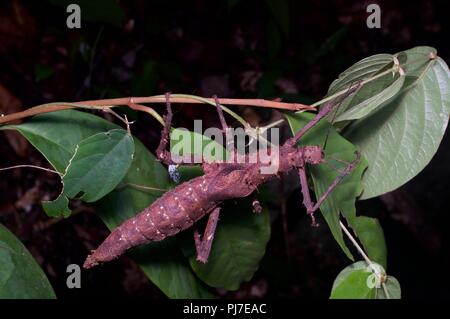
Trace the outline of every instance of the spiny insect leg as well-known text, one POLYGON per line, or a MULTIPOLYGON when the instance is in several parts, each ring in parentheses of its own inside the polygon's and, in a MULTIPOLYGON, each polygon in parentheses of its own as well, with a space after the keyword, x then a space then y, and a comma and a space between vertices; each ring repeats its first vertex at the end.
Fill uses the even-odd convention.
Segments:
POLYGON ((300 167, 299 170, 299 174, 301 186, 301 190, 303 195, 303 204, 307 210, 307 214, 311 216, 311 222, 312 226, 318 226, 318 225, 315 220, 314 211, 315 213, 314 205, 313 201, 312 201, 307 180, 306 172, 306 168, 304 167, 300 167))
POLYGON ((197 254, 197 261, 205 264, 208 260, 214 237, 216 228, 219 218, 220 208, 218 207, 213 210, 213 211, 209 216, 208 220, 203 237, 203 239, 200 238, 201 236, 197 230, 194 233, 194 237, 197 254))
POLYGON ((299 131, 291 138, 284 144, 290 147, 294 146, 301 138, 309 130, 317 124, 320 120, 326 116, 332 111, 334 107, 338 105, 346 98, 354 92, 359 88, 361 83, 359 82, 351 87, 344 93, 335 99, 331 101, 324 105, 313 119, 309 122, 299 131))
POLYGON ((164 118, 164 127, 161 134, 161 138, 160 143, 156 151, 156 155, 158 159, 168 165, 173 164, 170 153, 166 150, 168 141, 169 143, 171 124, 173 115, 170 100, 170 93, 166 93, 165 96, 166 100, 167 114, 164 118))
POLYGON ((327 197, 342 180, 345 177, 351 173, 356 167, 359 162, 361 155, 359 151, 355 151, 356 158, 350 163, 348 165, 335 179, 325 192, 324 192, 313 207, 314 211, 318 209, 323 202, 327 197))
POLYGON ((231 131, 227 124, 221 107, 217 96, 215 94, 213 97, 215 101, 216 105, 217 112, 221 123, 222 129, 225 135, 226 143, 226 149, 232 152, 233 159, 233 163, 234 161, 235 151, 233 138, 231 134, 231 131))
POLYGON ((215 101, 216 105, 216 107, 221 124, 223 130, 225 133, 228 128, 228 126, 227 124, 221 107, 217 96, 215 94, 213 97, 215 101))
POLYGON ((307 183, 306 173, 304 168, 300 168, 299 171, 302 191, 304 198, 304 204, 307 210, 307 213, 311 215, 313 225, 317 225, 314 218, 314 213, 321 205, 326 199, 329 195, 343 179, 345 177, 351 173, 356 167, 359 162, 361 155, 359 151, 355 151, 356 158, 351 162, 348 165, 345 169, 340 172, 340 173, 330 185, 327 189, 320 197, 316 203, 314 204, 311 199, 307 183))

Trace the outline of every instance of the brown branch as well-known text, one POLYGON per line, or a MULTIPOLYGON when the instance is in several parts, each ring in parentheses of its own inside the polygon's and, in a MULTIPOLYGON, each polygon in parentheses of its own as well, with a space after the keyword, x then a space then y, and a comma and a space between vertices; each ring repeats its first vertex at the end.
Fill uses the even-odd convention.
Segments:
MULTIPOLYGON (((297 103, 290 103, 260 99, 243 99, 221 98, 217 100, 220 104, 227 105, 255 106, 257 107, 281 109, 294 111, 305 110, 315 110, 315 108, 308 105, 297 103)), ((95 100, 79 102, 77 103, 83 104, 100 106, 109 105, 124 105, 129 103, 130 99, 135 103, 166 103, 166 99, 164 95, 159 96, 141 97, 133 97, 99 100, 95 100)), ((171 97, 169 102, 176 103, 193 103, 198 104, 203 102, 189 98, 177 97, 171 97)), ((215 102, 214 98, 204 98, 211 102, 215 102)))
MULTIPOLYGON (((134 109, 145 108, 145 106, 140 106, 136 107, 138 103, 166 103, 165 95, 158 96, 142 97, 129 97, 109 99, 83 101, 71 103, 62 102, 45 104, 33 107, 21 112, 19 112, 7 115, 1 114, 0 119, 0 125, 39 114, 52 112, 61 110, 77 108, 98 109, 106 109, 120 105, 130 105, 131 102, 134 109)), ((240 105, 279 109, 295 111, 304 110, 315 110, 315 108, 307 105, 296 103, 289 103, 259 99, 235 99, 223 98, 218 100, 220 104, 229 105, 240 105)), ((186 97, 171 97, 169 102, 176 103, 193 103, 200 104, 204 102, 186 97)), ((206 99, 211 102, 215 102, 213 98, 206 99)))

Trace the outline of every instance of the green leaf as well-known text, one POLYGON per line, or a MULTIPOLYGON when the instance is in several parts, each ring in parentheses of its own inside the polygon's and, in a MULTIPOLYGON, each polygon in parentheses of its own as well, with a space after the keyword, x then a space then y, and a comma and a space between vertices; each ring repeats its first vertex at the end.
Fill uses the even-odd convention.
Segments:
POLYGON ((17 130, 37 149, 43 154, 50 163, 58 172, 63 173, 74 153, 77 145, 82 140, 90 136, 99 132, 103 132, 119 127, 99 117, 87 113, 70 110, 61 111, 37 115, 23 123, 18 125, 14 125, 0 126, 0 130, 5 129, 12 129, 17 130))
MULTIPOLYGON (((131 164, 134 153, 134 144, 132 136, 123 130, 114 129, 107 132, 99 133, 82 140, 78 145, 73 156, 70 161, 62 178, 63 186, 63 190, 61 194, 55 202, 46 202, 43 209, 49 209, 50 216, 55 216, 56 208, 62 208, 63 203, 68 201, 63 198, 78 198, 86 202, 93 202, 101 198, 114 189, 120 182, 127 172, 131 164)), ((64 208, 61 212, 67 213, 68 209, 64 208)))
MULTIPOLYGON (((119 128, 118 126, 92 114, 71 110, 66 110, 36 116, 24 124, 1 128, 16 129, 24 135, 47 159, 58 171, 63 172, 75 152, 76 145, 91 135, 119 128)), ((135 154, 131 165, 121 184, 113 191, 94 204, 97 208, 97 212, 107 226, 111 229, 115 228, 124 220, 133 216, 149 205, 157 198, 161 196, 161 192, 157 191, 151 194, 134 188, 128 183, 165 189, 169 187, 167 171, 143 145, 134 137, 135 154)), ((134 257, 147 276, 168 296, 172 298, 200 298, 212 296, 200 281, 196 278, 185 259, 170 259, 163 257, 169 255, 177 256, 181 254, 179 248, 173 245, 159 243, 139 248, 139 254, 134 257), (139 259, 138 255, 148 257, 139 259)))
POLYGON ((334 281, 331 294, 329 299, 400 299, 401 295, 399 282, 393 277, 387 276, 384 268, 378 264, 374 263, 371 267, 364 261, 360 261, 350 265, 340 272, 334 281), (373 272, 373 267, 379 272, 378 276, 373 272), (381 282, 382 278, 386 278, 384 285, 381 282), (386 297, 385 288, 388 292, 389 298, 386 297))
POLYGON ((376 295, 376 288, 371 288, 368 284, 369 276, 373 275, 372 271, 364 261, 360 261, 349 266, 339 273, 333 284, 332 291, 329 299, 374 299, 376 295))
POLYGON ((226 144, 224 143, 222 133, 212 139, 212 136, 203 135, 199 133, 190 131, 182 128, 176 128, 172 130, 170 137, 170 148, 172 159, 176 156, 180 157, 186 156, 197 155, 199 164, 201 162, 203 157, 205 161, 211 162, 214 161, 223 161, 229 159, 230 153, 222 146, 226 144))
POLYGON ((0 298, 15 299, 55 299, 56 297, 52 288, 45 274, 32 256, 25 247, 7 228, 0 224, 0 298))
POLYGON ((185 254, 189 256, 189 260, 192 268, 200 279, 212 287, 223 288, 229 290, 237 290, 242 282, 251 280, 259 265, 259 263, 264 255, 267 243, 270 238, 270 219, 267 209, 264 208, 260 214, 251 213, 251 202, 247 200, 243 200, 238 203, 239 210, 236 206, 229 206, 224 208, 220 215, 220 219, 207 263, 203 264, 196 261, 196 257, 195 248, 193 244, 193 237, 189 236, 185 242, 185 254))
POLYGON ((369 78, 377 74, 381 70, 386 68, 393 63, 393 55, 387 54, 378 54, 366 58, 356 63, 340 74, 338 78, 332 82, 328 91, 328 95, 331 95, 340 91, 348 88, 352 83, 369 78))
POLYGON ((10 254, 9 248, 7 244, 1 241, 0 242, 0 266, 1 264, 0 271, 0 291, 4 285, 8 280, 13 272, 14 268, 14 264, 12 260, 11 253, 10 254))
MULTIPOLYGON (((359 88, 357 92, 347 97, 340 105, 335 121, 338 122, 364 118, 377 110, 387 103, 400 92, 405 81, 405 76, 398 73, 391 73, 391 72, 373 80, 359 88)), ((376 76, 383 71, 386 71, 393 68, 394 62, 394 56, 386 54, 379 54, 364 59, 358 62, 339 75, 339 77, 331 84, 327 95, 329 96, 339 91, 343 91, 347 90, 349 86, 361 80, 366 80, 376 76)))
POLYGON ((434 48, 418 47, 399 54, 399 60, 411 63, 406 69, 407 74, 402 92, 378 111, 363 119, 356 121, 345 130, 344 136, 353 143, 361 148, 363 154, 369 162, 369 167, 363 177, 364 192, 360 198, 365 199, 375 197, 398 188, 419 173, 429 162, 437 150, 447 127, 450 110, 450 85, 449 70, 443 59, 430 60, 429 55, 435 53, 434 48))
POLYGON ((385 290, 383 286, 381 289, 377 289, 376 299, 401 299, 401 288, 399 283, 396 278, 389 276, 388 275, 385 283, 386 291, 385 290), (387 291, 388 295, 387 297, 386 292, 387 291))
POLYGON ((344 280, 332 290, 332 295, 331 293, 330 299, 373 299, 375 296, 375 289, 371 288, 367 286, 366 282, 371 273, 364 270, 355 270, 350 272, 344 280))
MULTIPOLYGON (((360 162, 352 173, 346 177, 334 190, 322 205, 320 209, 334 237, 346 255, 353 261, 352 255, 345 244, 339 221, 340 215, 343 215, 360 240, 370 258, 386 267, 386 246, 382 229, 380 225, 376 219, 363 216, 356 216, 355 202, 362 190, 361 183, 361 177, 368 164, 363 157, 360 162)), ((349 162, 353 160, 356 147, 346 140, 335 131, 326 120, 320 122, 305 135, 300 142, 300 146, 311 145, 324 145, 325 138, 328 134, 327 146, 325 152, 327 164, 315 165, 308 168, 313 180, 316 199, 322 194, 339 174, 337 169, 343 169, 346 164, 341 163, 342 160, 349 162)), ((313 119, 313 114, 301 113, 286 116, 293 132, 296 132, 313 119)))
POLYGON ((49 217, 55 217, 62 216, 67 217, 71 214, 71 210, 68 206, 69 204, 69 200, 65 194, 61 193, 55 200, 51 201, 46 201, 42 202, 42 206, 44 210, 49 217))
POLYGON ((387 103, 400 92, 405 81, 405 76, 401 75, 392 76, 392 74, 387 74, 370 83, 370 85, 365 85, 359 89, 357 93, 346 99, 342 106, 342 110, 336 118, 336 122, 360 119, 365 117, 371 114, 387 103))
POLYGON ((386 269, 387 265, 387 250, 383 231, 379 222, 376 218, 372 218, 364 216, 359 216, 357 217, 349 218, 348 220, 351 227, 357 235, 363 245, 367 254, 371 260, 381 265, 386 269))

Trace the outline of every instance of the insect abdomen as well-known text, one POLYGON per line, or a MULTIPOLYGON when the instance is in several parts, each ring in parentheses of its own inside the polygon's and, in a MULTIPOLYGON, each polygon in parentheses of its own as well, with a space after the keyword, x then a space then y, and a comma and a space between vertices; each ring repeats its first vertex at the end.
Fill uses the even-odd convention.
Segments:
POLYGON ((84 268, 90 268, 101 263, 114 259, 121 255, 130 248, 150 242, 162 240, 192 226, 195 222, 208 213, 215 207, 216 203, 209 201, 205 195, 208 182, 205 177, 198 177, 175 188, 167 192, 153 203, 151 206, 145 209, 134 217, 127 220, 111 232, 111 233, 105 240, 86 260, 84 264, 84 268))

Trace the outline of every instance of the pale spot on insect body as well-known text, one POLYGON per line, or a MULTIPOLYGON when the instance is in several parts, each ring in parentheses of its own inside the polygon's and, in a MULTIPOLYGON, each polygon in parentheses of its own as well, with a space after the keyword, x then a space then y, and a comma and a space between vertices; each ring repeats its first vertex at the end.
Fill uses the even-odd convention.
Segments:
POLYGON ((179 183, 181 179, 181 175, 177 170, 177 165, 169 165, 168 167, 168 171, 169 175, 174 182, 178 184, 179 183))

